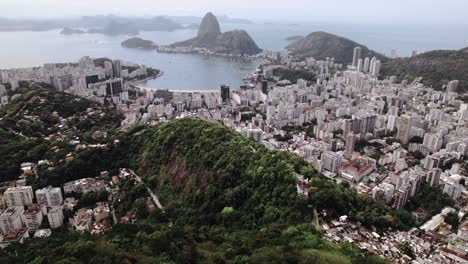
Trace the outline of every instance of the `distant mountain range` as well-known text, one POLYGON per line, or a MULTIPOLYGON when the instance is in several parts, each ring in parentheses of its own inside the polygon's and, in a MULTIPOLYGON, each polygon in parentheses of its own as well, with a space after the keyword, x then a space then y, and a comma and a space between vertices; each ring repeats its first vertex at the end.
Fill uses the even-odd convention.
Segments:
MULTIPOLYGON (((200 24, 203 18, 204 17, 192 16, 168 16, 168 18, 178 23, 183 24, 200 24)), ((240 18, 232 18, 228 16, 224 15, 217 17, 220 23, 227 24, 231 23, 234 24, 252 24, 253 22, 249 20, 240 18)))
POLYGON ((440 89, 450 81, 453 80, 459 80, 460 82, 459 91, 468 91, 468 47, 460 50, 437 50, 426 52, 410 58, 401 58, 391 60, 383 64, 381 75, 385 77, 396 76, 400 79, 412 79, 418 77, 423 77, 422 81, 425 85, 434 87, 436 89, 440 89))
MULTIPOLYGON (((136 28, 129 33, 134 33, 140 31, 173 31, 178 29, 191 28, 197 28, 202 19, 201 17, 189 16, 185 17, 169 16, 141 17, 127 17, 112 15, 98 15, 96 16, 85 16, 77 18, 63 19, 14 19, 0 18, 0 31, 42 31, 58 29, 66 29, 65 34, 80 34, 79 30, 92 33, 98 33, 114 35, 115 34, 127 34, 129 28, 136 28), (118 29, 107 29, 113 24, 118 24, 126 28, 122 30, 118 29)), ((249 24, 253 22, 243 19, 232 18, 223 16, 218 19, 223 23, 249 24)))
POLYGON ((389 59, 381 54, 370 49, 366 46, 343 37, 338 36, 322 31, 314 32, 303 38, 299 39, 287 46, 287 49, 294 55, 301 57, 313 57, 322 60, 328 57, 335 57, 335 62, 344 63, 348 63, 352 61, 354 48, 359 46, 362 50, 362 54, 361 57, 376 57, 382 61, 386 61, 389 59))
POLYGON ((217 53, 236 55, 254 55, 259 53, 262 51, 245 30, 235 30, 222 33, 221 31, 219 22, 216 16, 209 12, 203 19, 201 23, 196 37, 185 41, 175 43, 170 46, 174 48, 179 47, 193 47, 209 49, 217 53))

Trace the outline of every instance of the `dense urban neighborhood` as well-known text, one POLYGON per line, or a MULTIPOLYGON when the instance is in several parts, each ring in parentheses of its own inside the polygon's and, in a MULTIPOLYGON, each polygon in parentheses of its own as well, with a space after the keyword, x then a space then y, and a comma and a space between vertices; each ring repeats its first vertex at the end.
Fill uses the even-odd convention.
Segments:
MULTIPOLYGON (((0 173, 0 247, 6 250, 12 245, 22 255, 20 244, 69 232, 81 232, 101 236, 112 232, 113 226, 138 225, 148 217, 178 225, 175 215, 181 215, 196 226, 202 224, 247 225, 249 217, 272 224, 279 219, 313 225, 314 231, 331 245, 351 243, 366 256, 380 256, 394 263, 468 263, 467 175, 468 171, 468 96, 456 79, 441 87, 426 87, 421 78, 405 79, 381 74, 382 63, 377 57, 365 57, 360 47, 355 47, 352 64, 336 63, 334 57, 321 60, 294 56, 287 52, 264 51, 250 58, 265 62, 239 87, 220 86, 218 90, 197 91, 144 88, 144 80, 161 77, 163 71, 119 60, 84 57, 76 63, 46 64, 42 67, 0 70, 1 126, 0 153, 5 162, 0 173), (189 203, 198 204, 202 198, 213 201, 194 209, 172 199, 176 189, 189 203), (244 173, 252 173, 251 185, 237 189, 231 186, 237 180, 226 177, 245 177, 244 173), (269 197, 272 201, 260 209, 242 200, 249 194, 258 198, 259 205, 269 197), (254 175, 275 175, 276 179, 287 176, 276 175, 286 170, 293 180, 270 181, 268 177, 254 175), (230 186, 223 194, 208 185, 217 177, 221 178, 218 186, 230 186), (223 160, 222 155, 244 155, 248 161, 223 160), (192 215, 221 207, 213 218, 192 215), (217 195, 229 197, 230 204, 215 202, 217 195), (200 161, 191 161, 178 155, 198 155, 200 161), (145 149, 140 160, 135 156, 137 146, 145 149), (245 166, 257 158, 266 165, 245 166), (247 189, 253 186, 262 186, 251 192, 247 189), (291 187, 295 196, 286 196, 291 187), (156 129, 155 135, 149 136, 151 129, 156 129), (211 173, 210 166, 219 170, 211 173)), ((292 226, 281 234, 287 236, 307 231, 292 226)))

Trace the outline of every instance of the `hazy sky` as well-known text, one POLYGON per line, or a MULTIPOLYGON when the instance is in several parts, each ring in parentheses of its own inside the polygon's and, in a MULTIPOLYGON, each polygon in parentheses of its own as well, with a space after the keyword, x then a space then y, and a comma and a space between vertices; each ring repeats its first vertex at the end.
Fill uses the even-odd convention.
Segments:
POLYGON ((245 18, 256 20, 269 20, 343 22, 353 22, 358 23, 362 22, 383 23, 410 23, 421 24, 425 23, 438 24, 468 24, 468 0, 0 0, 0 16, 15 17, 61 17, 83 15, 108 14, 129 15, 192 15, 201 16, 209 10, 219 15, 224 14, 232 17, 245 18))

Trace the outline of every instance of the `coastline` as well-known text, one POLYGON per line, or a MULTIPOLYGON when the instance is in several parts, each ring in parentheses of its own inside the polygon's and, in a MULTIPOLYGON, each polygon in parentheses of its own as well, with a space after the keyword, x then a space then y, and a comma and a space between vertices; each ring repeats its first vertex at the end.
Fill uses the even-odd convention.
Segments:
POLYGON ((193 89, 195 90, 187 89, 175 89, 159 88, 155 88, 139 86, 133 86, 133 88, 144 91, 149 91, 164 90, 168 90, 169 92, 178 93, 205 93, 203 94, 212 93, 220 93, 220 91, 218 90, 207 90, 193 89))
POLYGON ((146 77, 146 78, 140 80, 130 81, 129 85, 132 87, 136 87, 140 84, 146 82, 150 80, 153 80, 162 77, 164 75, 164 71, 160 70, 158 74, 155 76, 146 77))
POLYGON ((238 55, 223 53, 218 53, 211 50, 202 48, 186 47, 180 47, 174 48, 167 46, 160 46, 155 50, 160 53, 173 54, 190 54, 206 56, 210 56, 224 58, 241 59, 252 60, 261 59, 261 57, 257 56, 262 53, 260 53, 255 55, 238 55))

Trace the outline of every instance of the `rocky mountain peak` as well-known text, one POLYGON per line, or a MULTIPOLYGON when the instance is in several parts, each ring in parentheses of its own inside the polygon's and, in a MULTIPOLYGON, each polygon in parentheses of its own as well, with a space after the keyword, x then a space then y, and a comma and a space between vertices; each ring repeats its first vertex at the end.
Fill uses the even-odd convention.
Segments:
POLYGON ((221 34, 220 24, 219 23, 217 18, 213 13, 209 12, 204 17, 200 25, 198 32, 198 36, 200 37, 209 34, 221 34))

